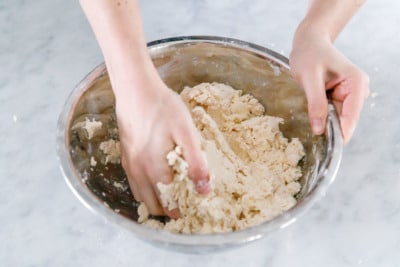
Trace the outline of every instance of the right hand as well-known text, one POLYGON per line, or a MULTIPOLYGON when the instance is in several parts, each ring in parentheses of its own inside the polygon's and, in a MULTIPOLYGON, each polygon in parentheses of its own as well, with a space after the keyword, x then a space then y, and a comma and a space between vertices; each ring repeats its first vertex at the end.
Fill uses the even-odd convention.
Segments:
MULTIPOLYGON (((156 185, 160 182, 167 184, 172 181, 172 169, 168 165, 166 157, 176 144, 182 148, 184 158, 189 166, 189 175, 195 184, 198 192, 205 195, 210 191, 209 180, 209 175, 205 160, 202 155, 200 139, 188 109, 178 94, 169 89, 163 82, 154 69, 153 74, 143 78, 138 82, 133 83, 119 82, 114 80, 119 92, 124 92, 123 95, 116 95, 116 109, 121 146, 121 161, 128 178, 131 189, 136 200, 144 202, 151 215, 166 215, 172 218, 180 217, 178 210, 171 211, 162 207, 159 197, 159 192, 156 185)), ((130 75, 126 73, 122 75, 130 75)))

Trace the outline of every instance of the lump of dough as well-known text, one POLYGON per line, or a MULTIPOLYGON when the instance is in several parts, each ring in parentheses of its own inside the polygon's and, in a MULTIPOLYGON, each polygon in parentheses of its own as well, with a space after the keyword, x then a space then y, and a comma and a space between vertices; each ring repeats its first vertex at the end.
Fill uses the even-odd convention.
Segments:
POLYGON ((85 120, 86 121, 76 123, 72 128, 72 130, 75 130, 81 128, 85 130, 86 131, 88 140, 92 139, 92 138, 96 132, 102 128, 102 123, 101 121, 97 121, 93 118, 91 121, 90 119, 86 117, 85 120))
POLYGON ((120 154, 121 156, 120 147, 120 142, 113 139, 109 139, 109 140, 101 142, 99 147, 102 152, 106 155, 105 162, 104 164, 107 164, 109 162, 115 164, 119 164, 120 162, 120 154))
MULTIPOLYGON (((202 146, 208 165, 211 177, 211 192, 207 195, 199 195, 196 191, 193 183, 188 174, 188 163, 183 159, 181 148, 177 147, 167 155, 167 160, 173 171, 173 182, 169 184, 158 183, 162 205, 169 209, 178 208, 182 217, 176 219, 172 219, 162 226, 166 230, 178 233, 205 233, 226 232, 240 230, 270 220, 294 206, 296 202, 295 195, 301 190, 298 181, 302 174, 298 163, 304 155, 304 150, 300 141, 295 138, 289 141, 279 130, 279 124, 283 123, 283 119, 264 115, 264 107, 252 95, 242 95, 242 92, 227 85, 216 83, 204 83, 191 88, 187 87, 182 91, 181 96, 190 110, 194 122, 201 135, 202 146)), ((151 219, 147 220, 148 214, 139 218, 149 226, 154 225, 159 228, 160 224, 150 223, 151 219)))

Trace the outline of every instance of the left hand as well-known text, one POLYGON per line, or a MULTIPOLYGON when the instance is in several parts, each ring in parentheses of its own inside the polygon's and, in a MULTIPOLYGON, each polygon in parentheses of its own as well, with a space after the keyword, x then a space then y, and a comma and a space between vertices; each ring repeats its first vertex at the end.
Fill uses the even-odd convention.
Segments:
POLYGON ((308 103, 308 110, 310 122, 314 133, 321 134, 324 132, 328 108, 328 104, 326 94, 326 90, 333 89, 332 98, 340 119, 340 123, 345 144, 349 141, 357 124, 364 101, 369 96, 369 80, 368 76, 348 59, 339 51, 335 47, 328 37, 320 34, 305 31, 301 31, 296 33, 290 58, 290 65, 292 74, 295 79, 304 88, 308 103))

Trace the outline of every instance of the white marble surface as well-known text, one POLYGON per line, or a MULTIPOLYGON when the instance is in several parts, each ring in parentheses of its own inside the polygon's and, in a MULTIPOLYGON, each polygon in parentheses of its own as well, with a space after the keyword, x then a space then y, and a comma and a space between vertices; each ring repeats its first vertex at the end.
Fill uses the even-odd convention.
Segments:
MULTIPOLYGON (((337 41, 338 47, 371 76, 371 97, 366 103, 353 140, 345 149, 343 160, 337 179, 324 199, 293 225, 260 241, 241 248, 221 253, 202 256, 184 255, 155 248, 106 223, 83 207, 68 189, 59 170, 55 150, 56 121, 66 97, 74 86, 89 70, 102 61, 102 56, 77 1, 55 0, 23 1, 25 0, 0 1, 0 181, 0 266, 253 266, 400 266, 400 140, 400 118, 397 114, 400 95, 399 85, 400 57, 400 3, 394 0, 370 0, 355 17, 337 41)), ((226 0, 172 0, 166 1, 146 0, 141 2, 147 40, 152 40, 177 35, 205 34, 233 37, 257 43, 289 55, 292 35, 306 8, 306 1, 226 0)))

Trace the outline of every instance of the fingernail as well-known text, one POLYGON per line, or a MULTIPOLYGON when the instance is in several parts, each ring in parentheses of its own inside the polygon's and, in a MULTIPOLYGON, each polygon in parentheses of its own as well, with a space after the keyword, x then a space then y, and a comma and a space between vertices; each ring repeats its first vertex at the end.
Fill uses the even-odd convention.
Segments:
POLYGON ((205 180, 199 180, 196 184, 196 189, 199 191, 204 192, 208 192, 210 185, 209 186, 209 181, 205 180))
POLYGON ((312 127, 315 134, 322 134, 324 129, 323 130, 323 125, 322 120, 318 119, 313 119, 312 122, 312 127))
POLYGON ((196 188, 199 189, 201 189, 208 186, 208 181, 206 180, 199 180, 196 184, 196 188))

